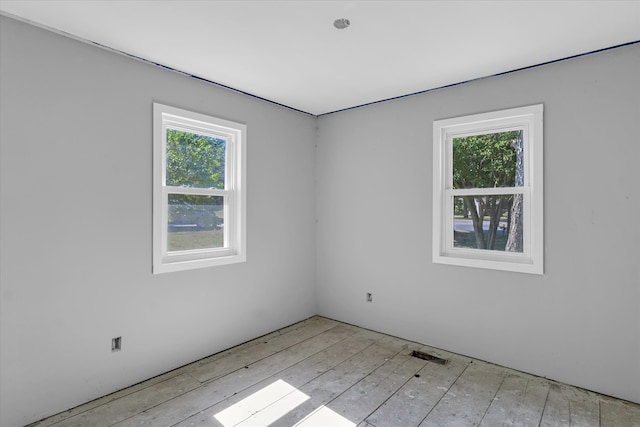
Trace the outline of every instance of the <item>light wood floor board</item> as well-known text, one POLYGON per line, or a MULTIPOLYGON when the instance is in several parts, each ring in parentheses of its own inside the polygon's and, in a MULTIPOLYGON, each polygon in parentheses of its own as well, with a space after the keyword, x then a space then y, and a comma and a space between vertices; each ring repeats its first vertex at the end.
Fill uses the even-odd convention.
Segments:
POLYGON ((452 356, 448 364, 443 366, 432 363, 426 363, 423 367, 415 376, 411 378, 375 411, 365 420, 369 425, 380 426, 408 425, 418 426, 421 422, 438 403, 467 367, 469 363, 467 359, 452 356))
POLYGON ((181 427, 208 426, 222 426, 214 418, 216 414, 231 406, 256 393, 278 380, 282 380, 296 388, 300 387, 328 371, 353 356, 370 347, 375 342, 370 338, 364 337, 359 334, 354 335, 333 345, 294 365, 270 377, 207 409, 177 424, 181 427))
POLYGON ((640 427, 640 405, 624 401, 408 341, 317 316, 259 338, 33 424, 29 427, 115 426, 188 427, 253 427, 270 425, 277 427, 313 427, 508 426, 573 426, 640 427), (443 365, 412 356, 414 349, 449 360, 443 365))
POLYGON ((226 375, 213 381, 207 382, 200 387, 162 404, 153 407, 116 425, 120 427, 136 427, 142 425, 158 427, 174 425, 191 416, 206 409, 216 403, 230 397, 257 382, 276 374, 293 365, 332 345, 354 332, 350 328, 342 325, 338 325, 333 328, 319 335, 301 341, 279 352, 264 358, 258 357, 255 363, 251 363, 236 370, 233 375, 226 375))
POLYGON ((593 393, 573 387, 562 384, 551 384, 544 411, 543 417, 540 425, 544 427, 561 426, 597 426, 600 424, 599 403, 599 399, 597 395, 593 393))
POLYGON ((442 398, 420 425, 425 427, 464 426, 474 426, 480 423, 505 379, 506 373, 503 368, 480 361, 471 361, 442 398))
POLYGON ((550 385, 548 381, 539 379, 525 374, 515 373, 509 373, 505 378, 499 390, 491 404, 480 425, 482 427, 489 427, 497 425, 501 425, 504 420, 513 420, 513 426, 522 427, 531 427, 538 426, 540 422, 549 390, 550 385))

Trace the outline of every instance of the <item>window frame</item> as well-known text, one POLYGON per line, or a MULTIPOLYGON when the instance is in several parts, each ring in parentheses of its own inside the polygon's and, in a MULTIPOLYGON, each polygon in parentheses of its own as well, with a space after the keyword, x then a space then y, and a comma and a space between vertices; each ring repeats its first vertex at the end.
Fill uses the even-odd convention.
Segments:
POLYGON ((246 125, 239 123, 154 102, 153 107, 153 274, 209 267, 246 261, 246 192, 245 188, 246 176, 246 125), (166 164, 167 128, 221 139, 225 139, 225 184, 224 189, 180 186, 182 187, 166 186, 166 164), (223 247, 174 251, 167 251, 168 229, 168 198, 169 194, 220 196, 224 198, 223 230, 224 236, 223 247))
POLYGON ((435 263, 536 274, 544 274, 543 181, 543 104, 528 106, 433 121, 433 243, 432 261, 435 263), (454 196, 467 195, 497 195, 500 194, 523 194, 523 252, 519 253, 467 248, 454 248, 453 243, 454 196), (523 130, 524 185, 513 187, 453 189, 453 138, 510 131, 523 130))

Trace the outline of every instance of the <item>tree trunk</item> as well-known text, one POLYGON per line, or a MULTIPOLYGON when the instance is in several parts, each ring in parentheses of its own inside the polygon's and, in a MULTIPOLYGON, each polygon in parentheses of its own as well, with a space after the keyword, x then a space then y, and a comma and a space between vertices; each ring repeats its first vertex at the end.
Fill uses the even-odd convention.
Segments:
POLYGON ((495 245, 498 232, 498 228, 500 223, 500 219, 504 210, 505 210, 505 205, 509 203, 510 196, 489 196, 493 198, 491 205, 489 209, 490 220, 489 231, 489 237, 487 247, 488 249, 493 250, 495 249, 495 245))
POLYGON ((479 203, 477 207, 473 196, 464 196, 463 198, 466 206, 468 210, 471 215, 476 239, 476 245, 478 249, 487 249, 486 241, 483 230, 484 211, 479 203))
MULTIPOLYGON (((505 251, 512 252, 523 252, 523 198, 522 194, 516 194, 511 208, 510 215, 509 233, 505 248, 505 251)), ((517 140, 513 140, 511 144, 516 153, 516 186, 524 186, 524 170, 523 147, 523 134, 520 130, 517 140)))
POLYGON ((505 251, 512 252, 523 252, 523 199, 522 194, 516 194, 514 197, 514 201, 511 210, 511 223, 509 229, 509 233, 505 249, 505 251))

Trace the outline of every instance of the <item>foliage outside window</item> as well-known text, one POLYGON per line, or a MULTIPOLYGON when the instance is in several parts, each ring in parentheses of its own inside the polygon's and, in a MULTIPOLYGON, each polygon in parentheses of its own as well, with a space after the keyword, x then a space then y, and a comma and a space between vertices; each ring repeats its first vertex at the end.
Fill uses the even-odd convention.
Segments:
POLYGON ((542 121, 542 105, 533 106, 438 121, 434 121, 433 262, 440 263, 543 274, 542 121))
POLYGON ((154 239, 153 272, 159 273, 245 261, 245 215, 243 210, 245 198, 243 188, 245 173, 244 160, 246 127, 240 124, 159 104, 154 104, 154 239))

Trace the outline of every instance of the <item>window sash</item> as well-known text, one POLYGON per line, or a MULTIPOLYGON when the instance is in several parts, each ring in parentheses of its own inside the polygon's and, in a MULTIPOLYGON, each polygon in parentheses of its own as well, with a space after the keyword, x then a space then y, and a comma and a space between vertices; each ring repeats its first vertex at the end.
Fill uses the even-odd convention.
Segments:
POLYGON ((163 261, 168 261, 173 262, 190 257, 207 258, 213 255, 218 256, 226 256, 236 254, 234 242, 237 242, 236 227, 230 226, 236 216, 235 192, 216 189, 204 189, 184 187, 164 187, 162 193, 162 222, 164 225, 162 231, 162 255, 163 261), (217 248, 196 249, 179 251, 168 251, 168 196, 172 194, 195 195, 221 196, 224 198, 223 215, 223 247, 217 248))
MULTIPOLYGON (((173 120, 166 119, 163 123, 162 130, 162 147, 161 152, 162 158, 161 162, 162 170, 162 175, 161 179, 163 187, 166 187, 167 177, 167 130, 174 130, 225 140, 225 161, 224 176, 225 190, 232 190, 236 188, 235 177, 235 154, 237 141, 234 135, 225 134, 215 130, 210 127, 206 128, 200 127, 193 125, 186 126, 181 123, 177 123, 173 120)), ((187 187, 185 188, 196 189, 202 187, 187 187)))
POLYGON ((531 171, 533 167, 533 160, 530 155, 529 138, 531 137, 529 125, 520 123, 515 126, 509 126, 507 122, 500 125, 494 124, 487 128, 479 127, 474 127, 472 131, 466 131, 450 132, 443 129, 446 148, 446 169, 444 170, 446 187, 448 189, 453 189, 453 143, 454 139, 475 136, 497 133, 501 133, 513 131, 522 131, 523 147, 524 168, 523 187, 529 187, 531 183, 531 171))
POLYGON ((496 188, 467 189, 445 190, 443 198, 444 214, 443 222, 442 226, 444 231, 444 249, 446 253, 455 254, 460 256, 477 258, 494 257, 508 260, 529 259, 531 256, 531 237, 531 197, 529 189, 524 187, 508 187, 504 188, 498 188, 500 192, 492 191, 496 188), (521 194, 523 197, 523 252, 510 252, 485 249, 471 248, 462 248, 454 246, 454 197, 469 196, 498 195, 505 195, 508 194, 521 194))

